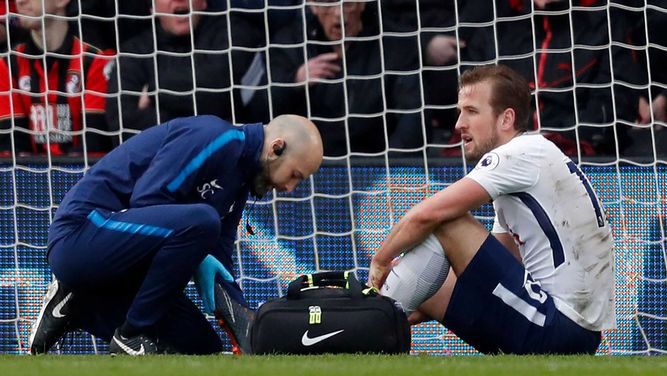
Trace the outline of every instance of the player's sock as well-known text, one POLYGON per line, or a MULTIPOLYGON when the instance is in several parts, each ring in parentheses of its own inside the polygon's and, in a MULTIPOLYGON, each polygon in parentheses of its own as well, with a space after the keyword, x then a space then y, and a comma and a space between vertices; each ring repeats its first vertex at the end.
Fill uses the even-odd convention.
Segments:
POLYGON ((404 254, 399 260, 397 265, 393 267, 381 289, 381 294, 392 298, 399 302, 408 315, 414 311, 426 300, 435 294, 445 281, 450 267, 443 248, 435 235, 431 234, 423 242, 404 254))

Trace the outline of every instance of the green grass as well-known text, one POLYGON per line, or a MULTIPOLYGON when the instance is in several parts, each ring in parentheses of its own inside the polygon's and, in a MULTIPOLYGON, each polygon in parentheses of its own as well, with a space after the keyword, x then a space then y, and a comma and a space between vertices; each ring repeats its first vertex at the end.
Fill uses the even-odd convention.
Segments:
POLYGON ((602 375, 606 376, 649 375, 667 375, 667 356, 645 357, 605 357, 580 356, 566 357, 530 356, 526 357, 512 356, 470 356, 466 357, 346 355, 307 356, 257 356, 237 357, 229 355, 217 356, 154 356, 141 358, 98 356, 41 356, 37 357, 2 355, 0 359, 0 372, 1 376, 18 375, 70 376, 79 375, 103 376, 108 375, 122 376, 137 375, 190 375, 247 376, 256 375, 279 376, 322 376, 326 375, 347 376, 376 375, 388 376, 409 375, 419 376, 426 375, 507 375, 511 376, 528 375, 602 375))

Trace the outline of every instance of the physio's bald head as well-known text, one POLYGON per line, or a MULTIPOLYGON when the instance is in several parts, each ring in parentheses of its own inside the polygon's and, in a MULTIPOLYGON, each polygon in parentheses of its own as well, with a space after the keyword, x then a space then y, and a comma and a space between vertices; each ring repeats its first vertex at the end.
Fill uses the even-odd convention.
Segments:
POLYGON ((311 121, 304 117, 296 115, 280 115, 274 119, 267 125, 266 134, 266 140, 272 141, 278 138, 283 138, 286 144, 289 145, 289 150, 285 150, 285 153, 293 153, 308 156, 322 161, 323 149, 321 137, 317 128, 311 121))
POLYGON ((262 165, 261 175, 256 178, 254 190, 256 194, 261 196, 269 190, 274 188, 280 191, 292 191, 298 183, 317 171, 323 159, 323 147, 320 134, 316 126, 309 120, 304 117, 293 115, 281 115, 272 120, 265 128, 265 138, 261 161, 262 165))

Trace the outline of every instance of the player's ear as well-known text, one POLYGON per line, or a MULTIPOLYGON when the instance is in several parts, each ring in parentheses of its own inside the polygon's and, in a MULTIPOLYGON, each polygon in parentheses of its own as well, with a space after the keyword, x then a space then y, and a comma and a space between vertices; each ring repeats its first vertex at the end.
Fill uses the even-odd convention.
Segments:
POLYGON ((503 129, 507 130, 511 130, 514 129, 516 120, 516 114, 513 108, 508 108, 503 111, 502 120, 502 125, 503 129))

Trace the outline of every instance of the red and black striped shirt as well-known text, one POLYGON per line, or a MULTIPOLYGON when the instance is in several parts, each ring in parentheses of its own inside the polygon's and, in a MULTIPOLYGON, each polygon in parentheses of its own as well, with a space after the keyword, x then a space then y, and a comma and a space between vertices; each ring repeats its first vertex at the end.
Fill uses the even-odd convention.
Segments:
MULTIPOLYGON (((45 54, 31 39, 26 43, 18 45, 10 54, 9 58, 0 61, 0 120, 3 129, 10 129, 13 117, 15 151, 19 153, 44 154, 50 149, 51 156, 83 151, 83 135, 85 135, 86 149, 92 152, 101 152, 108 151, 110 145, 109 138, 89 130, 92 128, 107 131, 104 115, 108 76, 114 62, 112 53, 100 50, 83 42, 70 31, 59 49, 45 54), (84 130, 84 116, 86 126, 84 130)), ((0 133, 0 150, 11 151, 10 137, 8 133, 0 133)))

